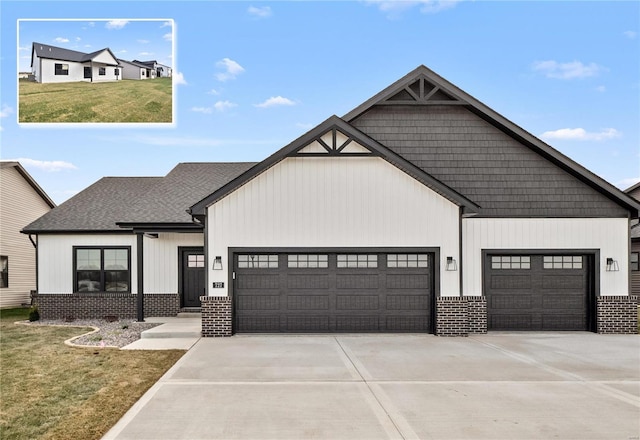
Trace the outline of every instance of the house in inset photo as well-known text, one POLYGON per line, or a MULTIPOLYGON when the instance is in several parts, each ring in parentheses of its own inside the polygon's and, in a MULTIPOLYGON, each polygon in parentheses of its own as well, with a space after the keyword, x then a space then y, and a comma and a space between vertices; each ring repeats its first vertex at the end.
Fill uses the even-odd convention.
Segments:
POLYGON ((55 83, 84 81, 88 82, 109 81, 117 81, 122 79, 121 67, 116 57, 108 47, 91 53, 85 53, 40 43, 34 42, 32 48, 31 66, 35 81, 39 83, 55 83))
POLYGON ((15 307, 30 303, 30 292, 36 289, 36 271, 37 267, 35 243, 35 238, 20 233, 21 229, 29 223, 46 213, 57 206, 19 162, 11 161, 0 161, 0 308, 15 307))
POLYGON ((638 217, 640 203, 548 145, 426 67, 420 66, 343 116, 332 116, 259 163, 180 163, 165 177, 115 177, 102 179, 24 228, 23 233, 37 236, 39 286, 37 300, 44 318, 175 315, 181 311, 201 310, 203 336, 226 336, 237 333, 419 332, 450 336, 494 331, 590 331, 602 333, 637 333, 637 299, 630 294, 629 219, 638 217))
POLYGON ((142 61, 134 60, 135 63, 138 63, 146 66, 155 73, 155 77, 172 77, 172 67, 159 63, 155 60, 147 61, 142 61))
POLYGON ((122 73, 123 79, 140 80, 148 79, 152 78, 150 69, 146 66, 137 62, 133 61, 128 61, 121 59, 117 59, 122 68, 122 73))

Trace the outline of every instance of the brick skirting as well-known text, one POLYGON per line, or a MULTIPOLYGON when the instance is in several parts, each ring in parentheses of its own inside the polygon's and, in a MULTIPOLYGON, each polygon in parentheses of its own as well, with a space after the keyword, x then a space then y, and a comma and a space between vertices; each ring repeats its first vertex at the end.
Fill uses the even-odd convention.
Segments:
POLYGON ((226 337, 232 335, 232 298, 228 296, 200 296, 201 303, 202 323, 202 337, 226 337))
POLYGON ((638 316, 638 297, 634 296, 601 296, 597 298, 597 332, 603 334, 637 334, 638 316))
POLYGON ((441 336, 467 336, 470 334, 482 334, 487 332, 487 306, 485 297, 441 297, 436 299, 436 335, 441 336))
MULTIPOLYGON (((107 317, 115 317, 119 319, 137 319, 137 295, 128 293, 74 293, 72 294, 33 294, 33 302, 38 305, 39 312, 42 319, 103 319, 107 317)), ((180 300, 179 294, 144 294, 144 313, 145 317, 156 316, 176 316, 180 309, 180 300)))

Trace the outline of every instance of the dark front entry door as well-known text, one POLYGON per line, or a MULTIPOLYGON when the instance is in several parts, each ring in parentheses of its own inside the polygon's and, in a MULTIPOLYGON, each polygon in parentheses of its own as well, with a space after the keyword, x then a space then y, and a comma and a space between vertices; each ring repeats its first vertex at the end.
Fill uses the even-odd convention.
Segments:
POLYGON ((201 307, 199 297, 205 295, 205 258, 203 248, 190 248, 181 250, 182 258, 181 277, 182 307, 201 307))
POLYGON ((92 76, 91 71, 91 67, 84 67, 84 78, 86 79, 90 79, 92 76))

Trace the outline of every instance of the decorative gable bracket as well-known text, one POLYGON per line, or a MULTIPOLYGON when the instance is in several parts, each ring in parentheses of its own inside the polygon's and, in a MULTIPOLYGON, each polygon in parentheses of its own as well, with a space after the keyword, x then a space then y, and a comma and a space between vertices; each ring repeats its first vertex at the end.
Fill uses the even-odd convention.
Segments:
POLYGON ((441 87, 432 83, 424 75, 420 77, 401 88, 387 98, 377 103, 379 105, 467 105, 467 102, 461 100, 446 91, 441 87))
POLYGON ((354 138, 342 132, 335 125, 327 131, 296 151, 292 156, 303 156, 305 157, 314 156, 379 156, 379 154, 358 143, 354 138))

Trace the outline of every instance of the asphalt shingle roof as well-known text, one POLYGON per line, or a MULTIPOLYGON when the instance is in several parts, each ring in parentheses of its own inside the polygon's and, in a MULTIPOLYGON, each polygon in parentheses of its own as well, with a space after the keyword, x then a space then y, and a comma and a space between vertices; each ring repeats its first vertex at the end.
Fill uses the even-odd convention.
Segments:
POLYGON ((185 210, 252 167, 256 163, 180 163, 164 177, 104 177, 24 228, 26 233, 68 231, 122 231, 116 222, 135 223, 183 223, 192 221, 191 217, 185 210))
POLYGON ((33 45, 37 56, 41 58, 63 60, 63 61, 82 62, 90 61, 96 56, 106 50, 110 52, 112 56, 116 59, 112 52, 107 47, 91 53, 86 53, 40 43, 34 42, 33 45))

